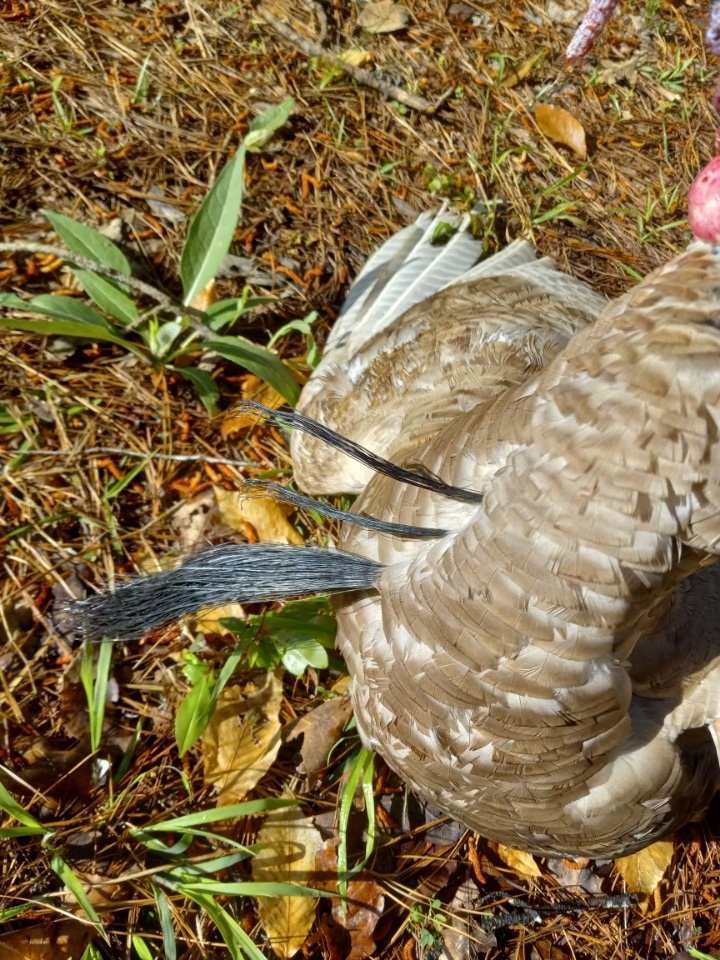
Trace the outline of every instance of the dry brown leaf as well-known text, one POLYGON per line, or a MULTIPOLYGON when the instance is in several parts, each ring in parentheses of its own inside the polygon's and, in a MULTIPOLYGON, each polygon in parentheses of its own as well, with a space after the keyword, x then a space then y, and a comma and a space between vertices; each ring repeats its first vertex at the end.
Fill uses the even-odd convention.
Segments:
POLYGON ((625 883, 628 891, 649 895, 654 892, 662 880, 672 861, 674 849, 674 838, 658 841, 634 854, 615 860, 615 869, 625 883))
POLYGON ((541 131, 552 141, 570 147, 580 159, 586 159, 587 155, 586 135, 582 124, 568 111, 563 108, 547 104, 535 104, 535 117, 541 131))
MULTIPOLYGON (((348 882, 346 905, 338 899, 332 899, 332 916, 322 915, 320 927, 329 956, 340 956, 345 960, 360 960, 375 954, 376 946, 373 934, 382 914, 385 900, 383 890, 364 869, 348 882)), ((323 843, 316 856, 316 887, 333 892, 337 887, 337 838, 330 838, 323 843)))
POLYGON ((301 545, 304 540, 292 526, 286 517, 295 510, 293 506, 281 503, 269 497, 249 496, 233 491, 228 491, 220 487, 214 487, 220 518, 228 527, 247 535, 247 524, 251 526, 259 541, 264 542, 301 545))
POLYGON ((405 28, 409 21, 409 14, 407 8, 390 0, 378 0, 378 2, 371 2, 366 4, 357 17, 357 24, 369 33, 374 34, 394 32, 405 28))
POLYGON ((87 923, 71 920, 47 921, 41 923, 25 926, 22 931, 16 931, 0 937, 0 957, 4 960, 73 960, 82 956, 93 932, 87 923))
MULTIPOLYGON (((267 816, 257 836, 257 843, 262 847, 250 863, 254 882, 294 883, 307 886, 314 877, 316 855, 323 842, 321 835, 309 818, 304 817, 298 806, 271 811, 267 816)), ((303 946, 314 921, 317 901, 308 897, 281 897, 258 897, 257 911, 274 952, 284 960, 291 957, 303 946)))
POLYGON ((281 746, 279 713, 283 694, 280 674, 268 674, 264 685, 259 689, 252 684, 243 687, 230 687, 223 691, 212 719, 202 736, 202 750, 205 773, 205 783, 217 787, 217 807, 241 801, 271 767, 281 746))
POLYGON ((352 710, 348 696, 341 696, 324 702, 301 718, 287 738, 289 742, 302 734, 304 738, 301 749, 302 761, 297 772, 307 777, 312 788, 319 772, 327 766, 329 752, 338 739, 346 725, 352 710))
POLYGON ((498 855, 503 861, 506 864, 518 874, 533 877, 541 877, 542 873, 533 856, 526 852, 505 846, 505 845, 498 843, 497 848, 498 855))

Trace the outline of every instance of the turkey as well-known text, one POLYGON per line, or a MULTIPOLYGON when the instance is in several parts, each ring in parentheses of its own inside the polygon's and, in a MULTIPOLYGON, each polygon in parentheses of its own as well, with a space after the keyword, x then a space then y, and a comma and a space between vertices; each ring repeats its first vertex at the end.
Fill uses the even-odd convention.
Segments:
POLYGON ((298 484, 310 494, 359 493, 336 549, 228 545, 212 547, 170 570, 77 605, 89 636, 132 636, 208 605, 334 592, 339 644, 352 677, 351 696, 361 737, 415 790, 485 837, 541 855, 613 857, 637 850, 701 815, 720 784, 717 744, 720 715, 720 630, 716 624, 720 589, 720 321, 720 251, 710 243, 696 243, 612 304, 519 241, 477 264, 482 249, 463 218, 446 244, 435 242, 449 216, 444 211, 402 230, 370 258, 354 285, 296 413, 278 417, 296 428, 291 448, 298 484))

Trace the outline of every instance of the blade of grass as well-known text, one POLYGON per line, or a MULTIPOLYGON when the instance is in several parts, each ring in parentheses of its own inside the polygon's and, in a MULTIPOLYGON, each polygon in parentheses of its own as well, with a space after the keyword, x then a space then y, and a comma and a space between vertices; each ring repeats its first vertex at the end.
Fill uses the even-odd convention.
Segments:
POLYGON ((81 882, 66 862, 60 856, 54 855, 51 861, 51 868, 58 876, 81 907, 96 930, 109 945, 110 940, 81 882))

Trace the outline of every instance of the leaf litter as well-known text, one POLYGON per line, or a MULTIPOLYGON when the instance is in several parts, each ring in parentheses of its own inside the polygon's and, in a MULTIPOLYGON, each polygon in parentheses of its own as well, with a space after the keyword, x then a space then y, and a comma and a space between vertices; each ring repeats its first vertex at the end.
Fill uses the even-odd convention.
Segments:
MULTIPOLYGON (((479 2, 446 5, 417 0, 402 30, 355 33, 355 6, 270 2, 273 12, 300 32, 311 22, 313 41, 342 50, 361 43, 360 60, 381 75, 435 103, 451 91, 440 112, 422 114, 354 81, 241 10, 212 11, 175 2, 135 10, 59 2, 35 14, 27 4, 13 4, 0 20, 0 41, 13 57, 0 67, 0 94, 5 152, 0 160, 2 239, 52 239, 40 212, 45 207, 111 233, 146 273, 167 283, 177 276, 186 223, 259 111, 294 95, 297 105, 264 153, 246 157, 244 210, 234 232, 235 275, 221 276, 210 298, 239 296, 244 283, 271 299, 237 332, 263 347, 282 326, 317 310, 316 332, 321 346, 351 278, 382 239, 445 196, 461 204, 478 195, 502 200, 488 234, 491 250, 506 237, 531 233, 540 250, 612 297, 685 245, 683 190, 712 151, 713 120, 706 107, 711 62, 702 45, 703 12, 688 4, 623 4, 582 66, 563 72, 556 65, 585 5, 479 2), (534 105, 552 83, 552 106, 570 114, 594 146, 582 171, 576 129, 569 121, 537 134, 534 105), (160 196, 180 214, 171 218, 150 203, 160 196), (571 205, 578 222, 561 218, 571 205)), ((217 674, 237 641, 208 620, 119 646, 112 668, 118 695, 100 744, 114 777, 96 782, 85 741, 78 689, 63 706, 64 672, 78 639, 60 629, 52 597, 74 578, 97 587, 209 540, 263 535, 250 519, 229 529, 218 516, 215 488, 236 495, 241 480, 289 468, 283 437, 266 426, 244 422, 224 434, 178 371, 146 368, 110 342, 80 343, 64 363, 28 332, 3 333, 0 445, 7 467, 1 528, 4 569, 2 605, 8 624, 1 633, 4 785, 35 817, 53 824, 54 842, 90 892, 118 955, 138 933, 162 956, 159 928, 147 920, 156 901, 145 871, 156 864, 124 830, 200 809, 223 796, 220 778, 206 782, 205 742, 178 758, 171 722, 187 689, 182 664, 186 647, 217 674), (128 474, 135 453, 146 465, 118 495, 108 500, 109 484, 128 474), (115 885, 127 899, 103 906, 99 892, 115 885), (23 455, 23 447, 63 454, 54 459, 23 455), (11 612, 22 602, 31 615, 16 623, 11 612)), ((406 927, 414 892, 441 903, 434 915, 469 910, 467 930, 491 957, 524 956, 536 960, 673 957, 696 945, 713 955, 720 947, 717 804, 700 827, 687 827, 675 840, 675 853, 622 878, 607 864, 567 865, 535 858, 538 877, 505 862, 491 843, 468 844, 457 826, 443 839, 434 811, 406 800, 402 785, 378 762, 374 790, 381 835, 377 854, 358 878, 356 913, 321 901, 305 946, 306 957, 409 956, 421 943, 406 927), (493 932, 496 948, 478 935, 484 915, 510 915, 509 898, 535 906, 559 904, 585 891, 588 909, 522 920, 493 932), (588 898, 652 884, 645 910, 607 910, 588 898), (452 887, 464 876, 471 888, 461 906, 452 887)), ((338 678, 336 662, 295 675, 242 666, 221 695, 228 726, 214 734, 242 775, 233 736, 257 750, 236 790, 278 796, 296 773, 295 742, 282 746, 283 723, 316 712, 318 695, 338 678)), ((53 908, 67 896, 44 848, 32 838, 8 837, 2 843, 3 948, 81 953, 94 929, 82 924, 83 941, 67 948, 70 922, 53 908)), ((352 732, 344 730, 324 767, 333 726, 317 718, 306 727, 308 777, 298 814, 335 839, 334 807, 352 732)), ((0 286, 23 295, 65 294, 82 303, 61 265, 39 255, 14 255, 0 263, 0 286)), ((220 936, 206 914, 168 889, 178 954, 193 960, 212 956, 220 936)), ((220 357, 211 369, 223 409, 262 385, 220 357)), ((334 530, 299 512, 284 521, 311 542, 324 543, 334 530)), ((306 375, 307 341, 298 331, 282 340, 280 355, 306 375)), ((240 923, 261 943, 253 902, 230 903, 240 923)), ((249 816, 236 825, 246 843, 256 842, 260 820, 249 816)), ((196 838, 191 853, 207 857, 206 839, 196 838)), ((234 610, 237 621, 258 612, 234 610)))

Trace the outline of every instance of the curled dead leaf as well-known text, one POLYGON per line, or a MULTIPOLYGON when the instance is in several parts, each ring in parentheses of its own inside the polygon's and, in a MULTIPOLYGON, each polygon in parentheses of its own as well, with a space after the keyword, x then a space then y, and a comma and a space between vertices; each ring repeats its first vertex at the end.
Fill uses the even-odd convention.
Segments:
MULTIPOLYGON (((296 883, 307 887, 314 877, 316 855, 323 843, 321 835, 310 819, 304 817, 299 807, 290 807, 272 811, 267 815, 256 841, 262 847, 251 861, 252 878, 257 882, 296 883)), ((302 948, 314 921, 317 901, 308 897, 258 897, 257 908, 259 916, 274 952, 280 957, 287 960, 302 948)))
POLYGON ((350 717, 352 710, 348 696, 340 696, 324 702, 300 718, 287 738, 290 741, 302 735, 303 739, 301 750, 302 762, 298 768, 298 773, 305 775, 312 787, 319 772, 327 766, 329 752, 337 741, 350 717))
POLYGON ((361 67, 374 61, 373 54, 369 51, 358 48, 354 48, 345 51, 340 54, 340 59, 351 66, 361 67))
POLYGON ((628 891, 648 895, 652 895, 665 875, 672 861, 674 850, 674 838, 654 842, 649 846, 631 855, 615 860, 615 870, 624 881, 628 891))
POLYGON ((281 726, 279 715, 283 693, 280 674, 268 674, 264 685, 258 689, 253 683, 243 687, 229 687, 221 694, 215 712, 202 737, 202 752, 205 771, 205 783, 217 787, 217 805, 221 806, 241 801, 271 767, 279 751, 281 726))
POLYGON ((292 527, 287 518, 296 508, 281 503, 269 497, 249 495, 214 487, 220 518, 227 526, 246 535, 254 533, 257 539, 262 542, 300 545, 304 542, 299 533, 292 527), (247 530, 249 524, 251 531, 247 530))
POLYGON ((569 147, 581 159, 586 159, 587 153, 586 135, 582 124, 568 111, 563 108, 548 104, 535 104, 535 118, 541 131, 552 141, 569 147))
POLYGON ((497 848, 498 855, 503 861, 506 864, 518 874, 533 877, 541 877, 542 873, 533 856, 526 852, 512 848, 506 846, 498 843, 497 848))
POLYGON ((393 32, 404 29, 409 21, 409 13, 407 8, 390 0, 377 0, 377 2, 370 2, 365 5, 358 15, 357 24, 369 33, 374 34, 393 32))

